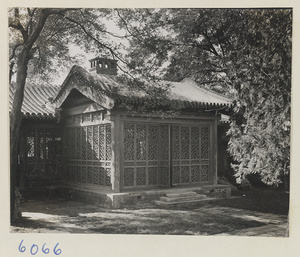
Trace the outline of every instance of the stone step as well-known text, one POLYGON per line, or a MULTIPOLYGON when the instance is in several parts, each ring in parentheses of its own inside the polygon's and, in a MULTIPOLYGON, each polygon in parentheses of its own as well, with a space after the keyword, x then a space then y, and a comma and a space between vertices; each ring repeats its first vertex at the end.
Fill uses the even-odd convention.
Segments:
POLYGON ((174 205, 179 204, 192 203, 203 202, 208 201, 219 200, 219 198, 210 198, 206 197, 208 198, 197 198, 191 199, 193 198, 187 199, 176 201, 172 201, 170 202, 157 200, 153 201, 154 204, 162 206, 174 205))
POLYGON ((169 197, 183 197, 187 196, 185 197, 193 196, 197 195, 197 193, 193 191, 182 191, 184 192, 179 192, 167 193, 166 196, 169 197))
POLYGON ((208 197, 206 195, 198 194, 194 194, 192 195, 179 196, 175 197, 176 196, 168 197, 160 197, 159 200, 161 201, 168 202, 187 201, 191 200, 204 199, 208 197))

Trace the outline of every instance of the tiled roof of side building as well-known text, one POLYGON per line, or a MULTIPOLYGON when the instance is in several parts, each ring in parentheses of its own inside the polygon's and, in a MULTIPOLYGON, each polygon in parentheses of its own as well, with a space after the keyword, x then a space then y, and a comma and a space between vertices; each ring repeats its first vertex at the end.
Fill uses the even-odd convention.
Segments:
MULTIPOLYGON (((33 118, 42 119, 51 119, 55 117, 55 110, 54 106, 50 104, 51 100, 56 96, 60 88, 56 86, 46 86, 30 85, 26 85, 24 92, 24 96, 22 108, 21 110, 24 116, 33 118)), ((9 90, 9 111, 12 107, 13 98, 15 90, 15 85, 11 83, 9 90)))

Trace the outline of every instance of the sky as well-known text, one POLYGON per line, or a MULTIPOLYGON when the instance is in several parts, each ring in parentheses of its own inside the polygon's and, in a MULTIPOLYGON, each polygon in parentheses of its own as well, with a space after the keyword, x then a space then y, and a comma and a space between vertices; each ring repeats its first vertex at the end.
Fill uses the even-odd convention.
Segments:
MULTIPOLYGON (((78 46, 70 43, 69 47, 70 55, 75 57, 79 59, 81 59, 82 63, 81 66, 86 69, 89 69, 90 65, 90 64, 89 60, 100 56, 96 56, 94 52, 91 52, 93 51, 87 53, 78 46)), ((113 20, 110 20, 104 19, 102 20, 106 27, 107 31, 114 34, 118 36, 124 36, 126 35, 126 31, 120 29, 113 20)), ((63 72, 59 74, 55 80, 52 82, 56 85, 61 85, 68 74, 68 70, 67 72, 63 72)), ((122 39, 108 35, 108 36, 112 42, 118 43, 122 43, 124 46, 128 47, 129 45, 128 40, 124 38, 122 39)))

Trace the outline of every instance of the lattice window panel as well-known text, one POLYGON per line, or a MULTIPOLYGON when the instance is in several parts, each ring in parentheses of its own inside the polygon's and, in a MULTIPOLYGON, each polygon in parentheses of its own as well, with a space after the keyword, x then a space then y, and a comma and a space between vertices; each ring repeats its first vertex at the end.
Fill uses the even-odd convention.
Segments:
POLYGON ((101 121, 102 120, 102 116, 101 112, 96 112, 98 113, 94 113, 93 116, 93 121, 101 121))
POLYGON ((179 184, 180 182, 180 167, 178 166, 173 166, 172 172, 173 170, 172 179, 173 184, 179 184))
POLYGON ((70 132, 69 134, 70 128, 66 128, 64 131, 64 156, 68 159, 70 159, 70 143, 71 145, 70 138, 70 132))
POLYGON ((148 184, 151 185, 157 185, 158 183, 158 168, 156 167, 148 167, 148 184))
POLYGON ((93 176, 92 181, 93 179, 93 184, 99 185, 99 167, 93 167, 93 171, 92 171, 93 173, 92 178, 93 176))
POLYGON ((81 159, 82 153, 81 147, 82 149, 81 143, 82 141, 81 136, 81 132, 82 128, 78 127, 80 128, 76 128, 76 157, 77 159, 81 159))
POLYGON ((67 128, 64 128, 63 133, 62 148, 62 150, 64 158, 68 159, 68 137, 67 128))
POLYGON ((38 138, 38 143, 37 147, 38 157, 40 160, 44 160, 44 131, 43 129, 39 129, 37 130, 38 138))
POLYGON ((111 149, 111 126, 112 125, 109 124, 105 125, 106 129, 106 160, 111 160, 111 154, 112 150, 111 149))
POLYGON ((169 167, 161 167, 159 168, 160 172, 160 184, 163 185, 169 185, 169 167))
POLYGON ((96 167, 97 169, 97 174, 95 174, 96 171, 94 169, 93 173, 94 171, 94 176, 93 174, 95 180, 94 180, 98 185, 105 186, 105 180, 104 176, 105 176, 104 168, 102 167, 96 167))
POLYGON ((144 125, 136 125, 136 159, 139 160, 145 160, 146 158, 146 126, 144 125))
POLYGON ((209 166, 207 165, 201 165, 200 177, 202 182, 207 182, 209 179, 209 166))
POLYGON ((81 183, 87 183, 87 167, 83 166, 82 168, 81 179, 81 183))
POLYGON ((87 127, 83 127, 82 130, 81 145, 82 146, 81 151, 81 155, 83 160, 87 159, 87 127))
POLYGON ((97 126, 93 126, 93 159, 95 160, 99 160, 99 127, 97 126))
MULTIPOLYGON (((54 140, 61 143, 62 140, 61 137, 62 139, 61 134, 61 130, 59 129, 55 129, 53 130, 54 140)), ((60 147, 58 147, 54 150, 57 152, 58 151, 61 151, 61 148, 59 144, 56 145, 60 147)), ((58 152, 60 153, 62 152, 58 152)))
POLYGON ((51 133, 49 132, 51 131, 46 131, 45 144, 45 158, 47 159, 51 159, 53 158, 55 153, 55 148, 53 147, 55 147, 53 138, 53 134, 51 133))
POLYGON ((92 159, 93 153, 93 138, 92 127, 90 126, 88 127, 87 128, 87 159, 90 160, 92 159))
POLYGON ((70 159, 72 158, 71 141, 71 128, 68 128, 67 133, 67 158, 70 159))
POLYGON ((158 156, 158 126, 154 125, 149 125, 148 128, 148 160, 157 160, 158 156))
POLYGON ((137 167, 136 170, 136 182, 137 186, 144 185, 146 185, 146 167, 137 167))
POLYGON ((83 114, 82 117, 82 122, 91 122, 92 121, 91 118, 91 114, 83 114))
POLYGON ((72 156, 69 156, 73 159, 76 159, 76 149, 75 145, 76 141, 76 130, 75 128, 71 128, 70 131, 70 155, 72 156))
POLYGON ((190 181, 190 176, 189 178, 190 173, 189 170, 189 166, 181 166, 181 183, 189 183, 190 181))
POLYGON ((111 169, 110 168, 106 168, 106 178, 105 182, 106 186, 111 186, 111 169))
POLYGON ((71 172, 71 180, 72 182, 76 182, 76 166, 71 166, 71 170, 70 168, 71 172))
POLYGON ((189 127, 181 127, 181 159, 189 159, 190 155, 190 148, 189 150, 190 144, 190 131, 189 127))
POLYGON ((106 143, 105 132, 105 127, 104 125, 100 125, 99 128, 99 156, 100 160, 105 160, 106 149, 105 148, 106 143))
POLYGON ((209 158, 209 127, 202 127, 201 130, 201 158, 203 159, 205 159, 209 158))
POLYGON ((27 133, 27 157, 32 158, 36 157, 35 156, 35 134, 34 130, 28 130, 27 133))
POLYGON ((191 159, 199 159, 200 157, 200 144, 199 140, 200 138, 200 134, 199 127, 191 127, 191 159))
POLYGON ((124 186, 134 186, 134 168, 124 168, 124 186))
POLYGON ((179 126, 173 126, 173 130, 172 141, 173 157, 173 159, 180 159, 180 133, 179 126))
POLYGON ((87 172, 88 170, 87 179, 87 183, 92 184, 93 182, 93 170, 91 166, 88 166, 87 172))
POLYGON ((163 160, 168 160, 169 158, 169 126, 167 125, 160 125, 160 133, 159 137, 160 147, 160 159, 163 160))
POLYGON ((135 159, 134 148, 134 125, 130 124, 125 124, 124 127, 124 159, 127 160, 133 160, 135 159))
POLYGON ((200 166, 191 166, 191 182, 199 182, 200 180, 200 166))

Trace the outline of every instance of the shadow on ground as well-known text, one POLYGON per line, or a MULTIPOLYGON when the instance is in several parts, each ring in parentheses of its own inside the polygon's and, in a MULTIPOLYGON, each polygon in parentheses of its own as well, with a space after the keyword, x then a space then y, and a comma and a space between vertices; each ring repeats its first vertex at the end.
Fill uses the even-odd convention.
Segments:
POLYGON ((16 226, 19 227, 18 232, 22 232, 22 229, 31 228, 37 230, 37 232, 45 232, 44 228, 53 232, 82 233, 97 233, 120 234, 158 234, 207 235, 219 233, 232 230, 245 228, 249 226, 253 227, 265 224, 258 221, 244 219, 240 217, 231 217, 222 212, 214 212, 211 206, 203 206, 199 209, 189 210, 176 210, 159 208, 110 210, 98 208, 93 206, 71 201, 59 202, 55 200, 45 201, 39 201, 24 202, 21 206, 23 214, 23 220, 16 226))
POLYGON ((241 197, 231 199, 221 200, 210 203, 205 203, 182 204, 164 208, 149 204, 137 206, 131 208, 114 210, 101 208, 93 205, 72 201, 52 199, 42 199, 28 200, 21 203, 21 209, 23 217, 15 226, 11 227, 11 232, 38 233, 86 233, 119 234, 142 234, 177 235, 212 235, 250 228, 259 227, 281 221, 272 220, 267 217, 262 218, 258 217, 253 211, 270 212, 282 214, 286 214, 288 210, 288 195, 277 192, 273 195, 269 192, 263 192, 260 190, 253 190, 237 194, 241 197), (281 203, 280 207, 276 206, 277 200, 283 201, 283 198, 286 203, 281 203), (273 204, 269 203, 272 199, 273 204))

